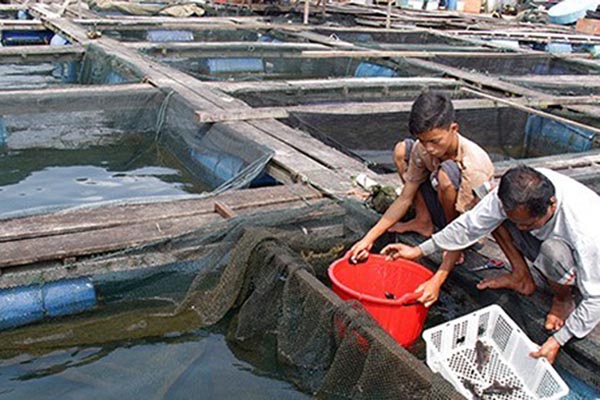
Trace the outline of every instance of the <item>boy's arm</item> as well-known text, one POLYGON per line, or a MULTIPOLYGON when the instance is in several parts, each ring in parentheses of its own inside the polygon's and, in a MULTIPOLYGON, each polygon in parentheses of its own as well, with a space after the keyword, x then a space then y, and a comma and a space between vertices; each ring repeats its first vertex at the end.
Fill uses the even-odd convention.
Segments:
POLYGON ((401 219, 405 215, 412 203, 420 186, 420 183, 407 181, 405 184, 400 195, 392 204, 379 220, 367 233, 363 238, 350 249, 351 259, 355 261, 366 258, 370 249, 375 241, 393 225, 401 219))

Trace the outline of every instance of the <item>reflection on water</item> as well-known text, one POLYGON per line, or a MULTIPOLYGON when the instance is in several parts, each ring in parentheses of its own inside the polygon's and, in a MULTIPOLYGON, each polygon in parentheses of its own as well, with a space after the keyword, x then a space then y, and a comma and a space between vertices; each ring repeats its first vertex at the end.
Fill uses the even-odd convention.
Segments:
POLYGON ((75 206, 104 201, 179 195, 204 192, 208 188, 196 179, 192 178, 182 164, 167 151, 160 147, 147 135, 124 134, 117 142, 107 145, 76 149, 38 149, 10 150, 0 154, 0 216, 20 211, 51 207, 75 206))
POLYGON ((234 345, 225 339, 232 316, 228 316, 214 326, 203 329, 196 313, 191 311, 171 315, 172 305, 157 305, 144 308, 118 303, 80 315, 52 320, 0 333, 0 398, 36 400, 47 399, 229 399, 308 399, 307 395, 297 391, 293 384, 285 381, 276 361, 258 363, 238 355, 234 345))
POLYGON ((75 348, 55 351, 42 357, 32 357, 25 354, 0 362, 0 398, 4 396, 13 399, 121 399, 230 399, 234 398, 257 399, 305 399, 310 397, 296 391, 292 384, 264 376, 251 365, 237 359, 229 349, 223 335, 218 333, 199 331, 183 339, 177 338, 153 342, 125 343, 112 347, 75 348))

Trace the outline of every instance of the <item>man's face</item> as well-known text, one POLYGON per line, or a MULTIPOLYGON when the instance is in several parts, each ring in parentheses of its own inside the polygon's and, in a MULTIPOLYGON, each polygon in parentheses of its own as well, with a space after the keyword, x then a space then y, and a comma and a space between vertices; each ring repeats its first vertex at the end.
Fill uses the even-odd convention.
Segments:
POLYGON ((556 200, 553 196, 551 200, 551 205, 547 209, 546 214, 540 217, 531 216, 529 210, 524 206, 520 206, 511 211, 506 211, 509 220, 513 222, 519 230, 526 231, 535 230, 540 228, 546 224, 552 217, 556 209, 556 200))
POLYGON ((453 123, 447 128, 435 128, 429 131, 417 135, 418 139, 425 148, 428 154, 434 157, 442 159, 447 155, 450 148, 454 145, 457 139, 458 129, 458 123, 453 123))

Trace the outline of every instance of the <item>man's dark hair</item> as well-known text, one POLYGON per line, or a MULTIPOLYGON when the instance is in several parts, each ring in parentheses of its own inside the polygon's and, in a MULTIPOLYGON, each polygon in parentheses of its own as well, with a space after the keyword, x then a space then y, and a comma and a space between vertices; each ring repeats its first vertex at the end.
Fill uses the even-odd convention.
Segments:
POLYGON ((424 91, 418 97, 412 105, 409 121, 409 131, 413 136, 428 132, 433 129, 438 128, 448 128, 455 120, 455 112, 450 97, 443 93, 432 91, 424 91))
POLYGON ((541 217, 545 215, 549 207, 552 203, 551 199, 555 194, 555 188, 553 184, 546 176, 535 170, 525 165, 520 165, 507 171, 502 177, 499 185, 498 194, 505 210, 512 211, 521 206, 525 206, 532 217, 541 217))

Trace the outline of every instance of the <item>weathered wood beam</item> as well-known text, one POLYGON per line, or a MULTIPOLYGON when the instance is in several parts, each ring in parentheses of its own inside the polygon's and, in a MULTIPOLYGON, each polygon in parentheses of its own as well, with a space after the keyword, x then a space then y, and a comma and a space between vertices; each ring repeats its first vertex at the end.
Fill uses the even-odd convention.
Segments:
MULTIPOLYGON (((206 42, 202 43, 180 42, 168 42, 164 43, 146 42, 138 42, 124 43, 127 47, 138 50, 168 52, 166 53, 176 52, 180 53, 185 52, 206 52, 204 51, 221 52, 221 57, 229 57, 230 51, 243 51, 247 52, 247 56, 252 56, 253 52, 270 51, 294 51, 317 50, 326 50, 329 48, 320 44, 310 43, 279 43, 242 41, 240 42, 206 42)), ((198 56, 206 57, 204 53, 198 53, 198 56)))
POLYGON ((216 196, 194 199, 173 201, 91 207, 51 214, 3 220, 0 226, 0 242, 4 242, 90 231, 140 223, 151 222, 194 216, 213 213, 215 200, 225 204, 233 211, 240 211, 244 209, 257 208, 278 203, 284 203, 296 200, 300 198, 309 199, 316 199, 321 197, 320 193, 311 187, 300 184, 288 186, 280 186, 230 191, 216 196))
POLYGON ((57 61, 78 59, 83 56, 84 50, 81 46, 77 45, 53 46, 43 45, 35 46, 20 46, 0 47, 0 63, 22 63, 30 61, 57 61))
POLYGON ((206 86, 217 88, 222 91, 229 93, 238 93, 272 91, 303 90, 315 90, 338 89, 348 88, 349 90, 363 88, 383 89, 384 88, 409 88, 429 86, 441 86, 451 88, 461 84, 458 81, 450 78, 427 78, 429 77, 397 78, 371 77, 367 78, 352 77, 350 78, 318 79, 308 79, 260 82, 204 82, 206 86))
POLYGON ((101 108, 105 110, 124 109, 144 103, 160 93, 158 89, 149 84, 140 83, 138 84, 108 85, 93 85, 62 88, 31 90, 0 91, 0 109, 4 115, 9 114, 14 115, 41 112, 65 112, 89 110, 98 110, 99 101, 103 101, 101 108))
POLYGON ((598 36, 590 35, 567 33, 544 32, 539 30, 533 31, 530 30, 526 31, 521 30, 517 31, 500 30, 496 31, 484 31, 462 30, 456 31, 448 31, 447 33, 453 34, 459 36, 474 36, 491 39, 495 39, 499 38, 506 39, 513 39, 527 41, 550 42, 566 42, 573 43, 596 44, 600 44, 600 39, 598 36))
MULTIPOLYGON (((342 114, 355 115, 388 113, 409 112, 412 106, 412 102, 342 102, 338 104, 305 105, 282 107, 270 107, 254 108, 245 110, 209 112, 201 111, 196 112, 199 121, 207 123, 247 120, 271 119, 280 119, 287 118, 292 113, 342 114)), ((480 95, 486 99, 460 99, 452 101, 456 110, 508 107, 524 110, 523 103, 529 106, 544 107, 555 105, 594 103, 600 103, 600 97, 594 96, 566 97, 559 97, 539 99, 522 98, 509 101, 496 101, 496 97, 484 95, 479 92, 466 89, 469 93, 480 95)), ((526 107, 528 111, 533 109, 526 107)))

